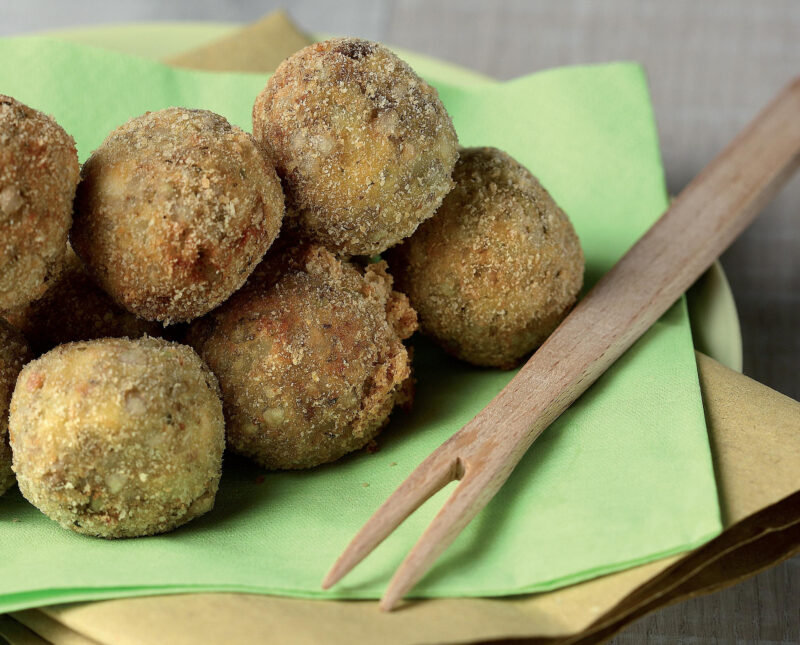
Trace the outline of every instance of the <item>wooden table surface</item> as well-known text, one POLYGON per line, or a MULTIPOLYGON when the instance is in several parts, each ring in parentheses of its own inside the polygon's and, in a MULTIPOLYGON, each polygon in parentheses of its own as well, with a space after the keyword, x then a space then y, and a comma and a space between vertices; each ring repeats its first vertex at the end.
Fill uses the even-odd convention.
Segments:
MULTIPOLYGON (((677 193, 782 86, 800 71, 800 3, 796 0, 670 0, 541 1, 519 0, 343 0, 336 1, 214 0, 90 0, 79 4, 57 0, 30 0, 0 3, 0 36, 50 28, 133 21, 174 20, 250 21, 283 4, 302 28, 311 31, 364 36, 448 60, 502 79, 560 65, 633 59, 642 62, 649 76, 670 192, 677 193)), ((722 258, 738 306, 744 342, 744 373, 779 391, 800 400, 800 228, 800 178, 796 178, 722 258)), ((615 638, 612 643, 800 643, 800 558, 795 558, 731 589, 667 608, 641 619, 615 638)))

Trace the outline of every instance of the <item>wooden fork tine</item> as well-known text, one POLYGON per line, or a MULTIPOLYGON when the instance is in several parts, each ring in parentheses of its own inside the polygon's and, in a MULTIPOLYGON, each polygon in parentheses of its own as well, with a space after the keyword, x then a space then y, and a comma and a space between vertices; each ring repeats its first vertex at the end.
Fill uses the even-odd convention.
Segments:
POLYGON ((327 589, 335 584, 359 563, 410 515, 432 496, 450 482, 461 477, 459 462, 450 442, 445 442, 418 466, 400 485, 370 518, 352 540, 325 577, 322 583, 322 588, 327 589))
POLYGON ((401 564, 390 581, 379 605, 383 611, 390 611, 422 577, 439 557, 486 504, 491 500, 507 479, 512 468, 473 470, 467 467, 461 482, 401 564))

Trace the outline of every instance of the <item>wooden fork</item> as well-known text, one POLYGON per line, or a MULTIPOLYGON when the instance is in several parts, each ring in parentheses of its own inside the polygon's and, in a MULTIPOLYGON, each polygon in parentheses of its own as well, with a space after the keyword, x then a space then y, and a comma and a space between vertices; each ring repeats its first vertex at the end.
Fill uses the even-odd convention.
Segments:
POLYGON ((334 585, 426 500, 452 480, 461 482, 393 576, 379 606, 388 611, 410 590, 461 531, 495 495, 534 440, 678 299, 681 295, 739 235, 800 164, 800 76, 778 95, 757 117, 674 201, 669 209, 578 304, 507 386, 472 420, 424 460, 373 515, 341 555, 321 584, 326 589, 334 585))

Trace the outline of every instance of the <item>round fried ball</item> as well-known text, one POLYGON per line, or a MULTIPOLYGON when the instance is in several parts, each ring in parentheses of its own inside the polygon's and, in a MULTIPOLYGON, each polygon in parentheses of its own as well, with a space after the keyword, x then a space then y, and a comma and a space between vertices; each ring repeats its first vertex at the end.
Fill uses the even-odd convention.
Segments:
POLYGON ((455 188, 446 198, 436 215, 389 255, 389 263, 399 289, 408 295, 420 318, 420 326, 448 352, 475 365, 511 368, 546 339, 574 304, 583 282, 584 260, 579 240, 566 214, 528 170, 505 153, 493 148, 464 149, 454 171, 455 188))
POLYGON ((159 323, 144 320, 120 307, 101 289, 94 283, 73 251, 68 247, 64 270, 53 280, 44 296, 29 305, 1 314, 9 323, 21 331, 29 342, 35 355, 40 355, 58 345, 77 341, 113 337, 124 337, 137 338, 145 335, 158 336, 163 333, 163 328, 159 323))
POLYGON ((418 77, 406 63, 380 44, 353 38, 340 38, 308 46, 283 62, 256 100, 253 112, 253 132, 271 153, 306 236, 344 255, 378 254, 408 236, 435 211, 452 186, 451 175, 457 156, 457 138, 451 120, 434 89, 418 77))
POLYGON ((77 533, 106 538, 133 537, 167 532, 212 509, 218 486, 224 445, 224 421, 217 380, 190 347, 152 338, 134 339, 106 339, 62 345, 24 366, 12 398, 9 426, 14 468, 22 495, 50 518, 77 533))
POLYGON ((22 306, 41 296, 54 276, 60 271, 72 218, 72 206, 79 175, 78 157, 74 141, 52 118, 25 105, 8 96, 0 94, 0 310, 22 306))
POLYGON ((170 108, 135 118, 111 133, 85 163, 76 199, 75 223, 71 235, 72 245, 95 280, 122 306, 142 318, 170 323, 192 320, 218 305, 243 284, 278 234, 284 210, 280 181, 253 138, 220 116, 207 111, 170 108))
POLYGON ((339 260, 322 247, 310 247, 278 260, 266 261, 246 287, 216 311, 191 325, 189 340, 219 378, 226 414, 228 447, 270 469, 301 469, 332 461, 369 443, 386 423, 395 404, 408 402, 410 391, 410 358, 402 341, 416 329, 416 316, 404 295, 393 292, 383 263, 369 265, 364 272, 339 260))
POLYGON ((8 415, 10 399, 19 373, 23 365, 30 357, 27 345, 20 333, 0 318, 0 496, 13 485, 15 478, 12 469, 12 456, 8 438, 8 415))

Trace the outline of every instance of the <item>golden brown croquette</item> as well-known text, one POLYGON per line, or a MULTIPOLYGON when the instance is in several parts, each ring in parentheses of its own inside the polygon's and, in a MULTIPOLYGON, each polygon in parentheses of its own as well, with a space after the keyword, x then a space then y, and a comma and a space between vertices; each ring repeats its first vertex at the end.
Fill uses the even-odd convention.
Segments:
POLYGON ((0 318, 0 496, 13 485, 15 478, 12 469, 12 457, 8 437, 8 424, 9 404, 18 375, 23 365, 30 357, 29 350, 21 334, 0 318))
POLYGON ((224 443, 224 421, 217 380, 190 347, 145 337, 139 340, 107 339, 61 345, 23 368, 12 398, 9 426, 14 468, 22 494, 43 513, 66 528, 87 535, 108 538, 143 536, 165 532, 211 510, 218 487, 224 443))
POLYGON ((273 157, 286 189, 288 201, 296 208, 300 226, 308 237, 343 255, 378 254, 411 234, 422 222, 431 216, 452 186, 451 175, 457 156, 457 138, 453 125, 435 90, 417 76, 407 64, 382 45, 357 38, 339 38, 311 45, 284 60, 256 100, 253 112, 253 135, 263 143, 273 157))
POLYGON ((293 251, 290 257, 269 257, 244 289, 215 311, 191 325, 189 340, 219 378, 226 412, 228 447, 270 469, 301 469, 329 462, 366 445, 384 427, 395 404, 405 402, 410 393, 410 358, 402 341, 416 329, 416 316, 405 296, 393 291, 384 263, 368 265, 363 272, 317 245, 293 251))
POLYGON ((78 155, 74 141, 52 118, 25 105, 8 96, 0 94, 0 310, 22 306, 41 296, 62 267, 68 232, 72 221, 72 206, 79 175, 78 155))
POLYGON ((435 216, 420 227, 414 235, 389 253, 388 260, 399 289, 408 295, 413 307, 419 312, 421 329, 433 337, 446 351, 472 364, 510 368, 543 342, 571 308, 582 286, 584 262, 579 240, 566 214, 528 170, 504 152, 492 148, 464 148, 454 171, 455 189, 448 195, 435 216))
POLYGON ((23 307, 1 314, 5 319, 24 334, 36 356, 40 355, 58 345, 71 342, 109 337, 124 337, 137 338, 145 335, 160 336, 164 330, 159 323, 143 320, 119 306, 101 289, 94 283, 73 251, 68 247, 63 271, 53 281, 43 297, 23 307))
POLYGON ((282 189, 274 170, 253 138, 220 116, 208 111, 170 108, 136 118, 112 132, 84 164, 76 201, 75 221, 71 237, 73 247, 94 279, 123 307, 142 318, 170 323, 192 320, 220 304, 243 284, 278 234, 284 210, 282 189))

